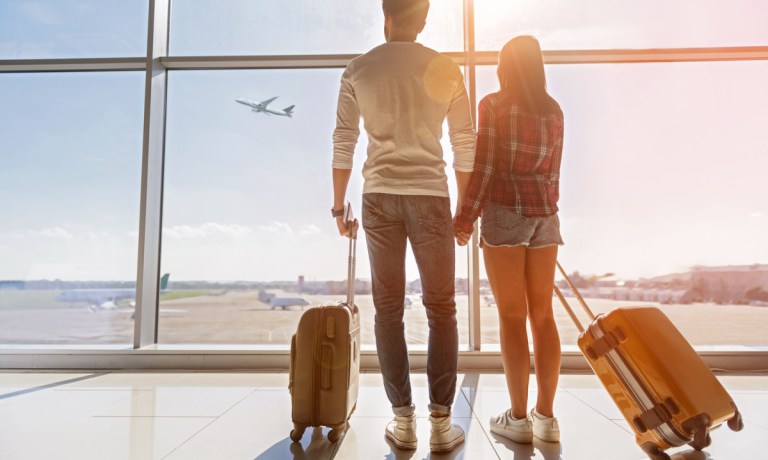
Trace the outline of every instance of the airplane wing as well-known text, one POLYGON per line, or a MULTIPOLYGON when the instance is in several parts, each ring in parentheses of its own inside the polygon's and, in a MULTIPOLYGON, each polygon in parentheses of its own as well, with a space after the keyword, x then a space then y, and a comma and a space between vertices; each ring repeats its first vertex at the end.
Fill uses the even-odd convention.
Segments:
POLYGON ((259 105, 265 108, 271 103, 279 97, 274 97, 267 100, 260 102, 259 105))

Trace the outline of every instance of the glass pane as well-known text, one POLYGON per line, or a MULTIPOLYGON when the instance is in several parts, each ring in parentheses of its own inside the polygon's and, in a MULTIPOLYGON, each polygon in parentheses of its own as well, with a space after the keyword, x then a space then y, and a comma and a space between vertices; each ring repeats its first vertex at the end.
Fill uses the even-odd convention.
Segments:
POLYGON ((134 1, 115 0, 83 0, 76 2, 65 0, 4 0, 0 5, 0 59, 86 58, 105 57, 126 57, 145 56, 147 51, 148 1, 134 1))
POLYGON ((761 0, 741 0, 726 2, 719 0, 679 0, 672 2, 661 0, 638 2, 607 0, 572 1, 566 0, 475 0, 476 20, 476 49, 481 50, 498 50, 513 36, 524 34, 535 35, 540 41, 543 49, 595 49, 754 46, 768 44, 768 28, 765 23, 768 16, 768 3, 761 0))
MULTIPOLYGON (((382 43, 384 23, 380 1, 338 0, 332 1, 300 0, 232 0, 225 2, 214 0, 185 0, 174 2, 172 7, 170 51, 172 55, 270 55, 362 53, 382 43)), ((418 41, 439 51, 463 51, 463 8, 461 0, 441 0, 432 2, 425 28, 418 41)))
MULTIPOLYGON (((171 275, 170 290, 162 295, 159 324, 160 343, 233 343, 288 346, 306 302, 310 306, 345 299, 348 243, 340 237, 329 211, 332 203, 331 169, 332 135, 336 120, 336 105, 341 69, 277 70, 171 72, 169 83, 162 267, 171 275), (295 104, 292 118, 257 113, 235 101, 238 97, 261 101, 280 95, 270 107, 280 109, 295 104)), ((361 229, 357 250, 357 302, 362 314, 364 344, 372 347, 374 312, 370 291, 370 269, 364 235, 361 229)), ((427 325, 417 284, 408 295, 411 305, 406 311, 407 331, 411 345, 426 344, 427 325)), ((347 195, 358 218, 361 213, 362 169, 367 141, 362 135, 356 151, 355 164, 347 195)), ((466 295, 459 298, 461 342, 467 343, 466 295)), ((457 276, 466 278, 466 250, 457 248, 457 276)), ((419 275, 410 252, 407 261, 407 278, 412 285, 419 275)))
MULTIPOLYGON (((581 65, 547 66, 548 86, 565 113, 565 135, 561 187, 560 216, 565 244, 559 251, 565 270, 581 274, 582 290, 597 313, 625 304, 658 304, 694 345, 765 345, 768 332, 768 246, 764 243, 768 230, 768 182, 764 181, 768 165, 768 140, 763 134, 768 122, 768 61, 743 62, 581 65)), ((478 68, 478 95, 482 96, 497 89, 495 67, 478 68)), ((555 308, 563 344, 575 344, 576 331, 555 299, 555 308)), ((495 309, 485 308, 484 327, 496 327, 495 309)), ((497 335, 484 333, 485 340, 499 340, 497 335)))
POLYGON ((2 142, 0 179, 0 281, 0 344, 127 344, 132 341, 137 252, 137 239, 142 139, 144 72, 111 72, 107 73, 0 74, 0 138, 2 142))

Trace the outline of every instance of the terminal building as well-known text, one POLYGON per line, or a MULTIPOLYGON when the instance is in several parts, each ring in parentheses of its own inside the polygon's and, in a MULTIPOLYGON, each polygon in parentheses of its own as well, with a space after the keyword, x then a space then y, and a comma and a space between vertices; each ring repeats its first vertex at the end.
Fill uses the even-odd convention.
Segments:
MULTIPOLYGON (((455 294, 459 356, 452 416, 466 433, 465 443, 450 454, 430 455, 429 325, 419 270, 410 247, 406 248, 403 324, 417 424, 417 450, 403 451, 386 440, 384 432, 393 415, 381 371, 371 271, 362 209, 363 169, 369 141, 362 126, 346 195, 360 223, 354 297, 360 313, 358 404, 343 438, 331 443, 328 428, 308 429, 297 442, 292 439, 291 344, 301 316, 316 307, 345 300, 348 244, 331 216, 333 143, 340 89, 347 65, 386 41, 382 0, 3 0, 0 4, 0 459, 328 459, 343 460, 441 458, 476 460, 499 459, 635 460, 646 457, 632 433, 639 425, 625 420, 576 344, 581 332, 553 295, 553 312, 562 351, 554 408, 561 430, 561 443, 515 443, 491 431, 490 420, 512 406, 504 373, 500 322, 506 312, 491 293, 480 238, 481 218, 468 245, 455 247, 455 294)), ((532 34, 541 44, 547 90, 563 110, 564 130, 558 213, 564 243, 556 257, 573 277, 594 313, 603 314, 628 305, 658 308, 669 318, 730 395, 744 417, 745 430, 717 429, 703 453, 686 444, 667 451, 673 459, 768 459, 768 182, 768 3, 763 0, 585 1, 433 0, 418 43, 446 55, 463 79, 472 126, 478 128, 481 100, 499 90, 499 52, 512 37, 532 34)), ((452 212, 458 201, 449 125, 414 136, 442 150, 452 212)), ((534 336, 516 350, 531 368, 526 414, 534 408, 538 394, 534 336)), ((646 422, 676 411, 667 401, 642 415, 646 422)), ((558 283, 584 325, 589 319, 557 276, 558 283)), ((335 351, 327 349, 315 358, 328 361, 335 351)))

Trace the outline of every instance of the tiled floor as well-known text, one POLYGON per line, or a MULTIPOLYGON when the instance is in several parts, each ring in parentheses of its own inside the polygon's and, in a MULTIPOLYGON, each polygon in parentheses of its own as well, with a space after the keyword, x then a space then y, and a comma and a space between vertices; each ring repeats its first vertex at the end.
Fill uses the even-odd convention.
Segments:
MULTIPOLYGON (((490 434, 487 420, 509 405, 502 374, 460 374, 453 416, 468 434, 465 445, 448 455, 430 455, 428 448, 429 427, 426 417, 428 394, 425 375, 413 375, 414 398, 417 405, 419 448, 415 451, 398 451, 386 442, 382 432, 391 415, 378 373, 363 374, 358 405, 345 438, 331 445, 324 436, 328 430, 307 430, 300 444, 290 442, 290 403, 286 373, 0 373, 0 459, 133 459, 258 459, 334 459, 413 460, 431 458, 461 459, 568 460, 640 460, 646 458, 634 442, 630 429, 593 375, 562 375, 555 405, 562 429, 562 443, 519 445, 490 434)), ((684 447, 671 451, 675 460, 768 459, 768 376, 728 376, 720 378, 744 414, 746 428, 737 434, 723 427, 712 433, 713 444, 702 453, 684 447)), ((529 401, 535 401, 535 392, 531 392, 529 401)))

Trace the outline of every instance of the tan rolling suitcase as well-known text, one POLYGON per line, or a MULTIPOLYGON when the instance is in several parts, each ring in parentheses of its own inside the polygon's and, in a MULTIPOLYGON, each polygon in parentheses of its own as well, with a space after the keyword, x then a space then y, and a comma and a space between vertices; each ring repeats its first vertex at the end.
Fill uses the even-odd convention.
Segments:
POLYGON ((663 451, 669 448, 688 444, 698 451, 711 444, 710 431, 725 422, 734 432, 743 429, 742 418, 732 399, 708 367, 668 318, 656 307, 622 307, 605 314, 595 316, 558 262, 558 267, 569 286, 591 320, 589 327, 585 330, 556 285, 555 292, 581 333, 578 342, 579 348, 635 433, 638 444, 652 460, 669 460, 670 456, 663 451))
MULTIPOLYGON (((349 245, 348 288, 347 301, 310 308, 301 316, 296 333, 292 336, 289 382, 292 404, 292 416, 294 427, 290 434, 292 441, 299 441, 307 427, 327 426, 331 428, 327 438, 334 443, 345 433, 349 419, 356 406, 358 392, 360 357, 360 315, 354 300, 356 234, 354 229, 349 245)), ((349 203, 346 207, 345 218, 354 228, 356 222, 352 219, 349 203)))

